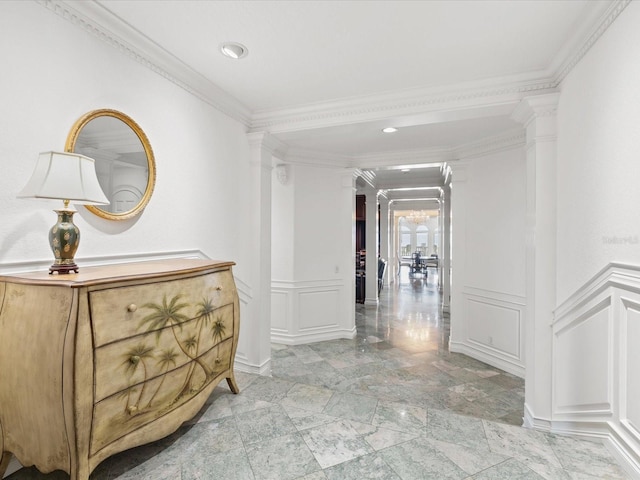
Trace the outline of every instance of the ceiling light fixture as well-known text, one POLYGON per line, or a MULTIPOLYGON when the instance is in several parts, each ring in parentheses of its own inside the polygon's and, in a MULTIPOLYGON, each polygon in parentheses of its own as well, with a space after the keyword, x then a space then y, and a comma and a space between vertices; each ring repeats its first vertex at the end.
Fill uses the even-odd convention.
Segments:
POLYGON ((234 42, 226 42, 220 45, 220 50, 222 54, 230 58, 235 59, 240 59, 246 57, 248 53, 248 49, 240 43, 234 42))
POLYGON ((393 127, 385 127, 387 128, 383 128, 382 131, 384 133, 393 133, 397 132, 397 128, 393 127))

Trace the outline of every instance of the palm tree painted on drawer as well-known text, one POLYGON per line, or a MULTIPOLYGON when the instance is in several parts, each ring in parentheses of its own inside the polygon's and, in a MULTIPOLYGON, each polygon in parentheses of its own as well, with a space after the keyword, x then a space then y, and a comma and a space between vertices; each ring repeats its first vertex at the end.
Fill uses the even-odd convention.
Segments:
POLYGON ((122 365, 130 379, 130 383, 137 383, 133 381, 135 373, 141 368, 143 372, 144 380, 140 387, 140 391, 133 403, 131 397, 137 393, 137 388, 131 386, 125 390, 126 394, 126 405, 125 409, 129 414, 134 415, 139 409, 139 404, 144 393, 148 373, 147 369, 146 360, 153 357, 152 353, 153 349, 145 344, 137 344, 132 348, 125 352, 122 365))
MULTIPOLYGON (((187 369, 182 387, 170 404, 175 403, 186 395, 197 392, 219 373, 202 360, 200 350, 204 332, 209 328, 212 340, 222 341, 226 333, 226 327, 222 313, 214 316, 216 308, 212 300, 205 298, 196 305, 196 316, 191 318, 183 312, 191 305, 182 301, 182 295, 177 295, 168 300, 165 294, 161 304, 153 303, 145 303, 142 307, 152 311, 140 320, 139 329, 146 328, 147 332, 155 331, 157 344, 164 332, 170 332, 177 347, 191 361, 187 369), (192 385, 196 368, 201 368, 205 379, 200 385, 192 385), (189 330, 190 335, 185 337, 178 334, 182 331, 185 323, 194 320, 193 328, 189 330)), ((164 375, 143 409, 139 406, 144 395, 145 383, 148 377, 147 359, 156 357, 156 365, 163 373, 167 373, 170 367, 175 367, 179 353, 172 349, 166 349, 154 356, 153 349, 143 345, 138 345, 124 354, 123 366, 130 379, 130 387, 126 390, 126 411, 133 416, 153 407, 153 402, 161 388, 165 378, 164 375), (136 396, 138 381, 133 380, 135 374, 141 367, 144 378, 140 391, 136 396), (132 396, 135 396, 135 402, 132 403, 132 396)))
MULTIPOLYGON (((176 358, 178 357, 178 353, 172 348, 170 349, 161 350, 160 355, 157 359, 157 365, 164 371, 162 372, 166 374, 171 366, 176 366, 176 358)), ((158 385, 153 394, 147 403, 146 408, 150 408, 154 399, 160 390, 163 384, 166 379, 166 375, 163 375, 158 385)))

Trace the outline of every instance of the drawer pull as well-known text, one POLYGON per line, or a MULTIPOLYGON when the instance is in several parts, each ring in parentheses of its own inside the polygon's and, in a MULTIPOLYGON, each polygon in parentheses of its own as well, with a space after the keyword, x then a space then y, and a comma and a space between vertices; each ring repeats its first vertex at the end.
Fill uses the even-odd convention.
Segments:
POLYGON ((136 304, 131 304, 127 306, 127 311, 130 312, 135 312, 137 309, 138 308, 136 304))
POLYGON ((216 285, 215 290, 220 291, 224 288, 221 286, 217 286, 216 285))
POLYGON ((132 355, 129 360, 131 364, 136 365, 140 362, 140 356, 136 355, 132 355))
POLYGON ((221 359, 220 358, 216 358, 215 361, 216 364, 220 364, 221 363, 221 359))

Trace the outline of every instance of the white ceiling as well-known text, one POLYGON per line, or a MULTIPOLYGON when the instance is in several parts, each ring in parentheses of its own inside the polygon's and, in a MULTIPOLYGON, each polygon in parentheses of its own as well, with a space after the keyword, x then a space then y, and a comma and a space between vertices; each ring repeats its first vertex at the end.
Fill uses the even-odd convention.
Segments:
MULTIPOLYGON (((555 89, 564 65, 587 40, 614 2, 609 0, 507 0, 407 1, 393 0, 318 1, 97 0, 97 4, 143 36, 185 66, 192 73, 219 87, 250 113, 249 130, 266 130, 288 146, 292 159, 299 151, 366 169, 404 163, 428 163, 465 145, 521 128, 509 116, 525 90, 555 89), (247 58, 235 61, 222 56, 217 48, 225 41, 240 42, 250 49, 247 58), (497 98, 478 107, 458 100, 484 97, 497 98), (384 135, 379 131, 388 124, 403 127, 394 135, 384 135), (465 94, 480 87, 490 93, 465 94), (503 92, 518 92, 510 96, 503 92)), ((401 181, 397 170, 383 170, 378 181, 380 187, 401 181)))

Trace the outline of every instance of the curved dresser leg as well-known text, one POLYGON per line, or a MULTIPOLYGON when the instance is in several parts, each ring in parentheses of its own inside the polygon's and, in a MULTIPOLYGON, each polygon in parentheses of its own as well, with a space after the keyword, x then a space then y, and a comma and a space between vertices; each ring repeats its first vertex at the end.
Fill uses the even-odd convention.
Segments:
POLYGON ((240 390, 236 382, 235 377, 233 372, 231 372, 230 376, 226 378, 228 385, 230 389, 234 394, 239 394, 240 390))
POLYGON ((75 465, 72 459, 71 473, 69 474, 70 480, 88 480, 91 472, 90 471, 88 462, 85 458, 85 460, 75 462, 75 465))

